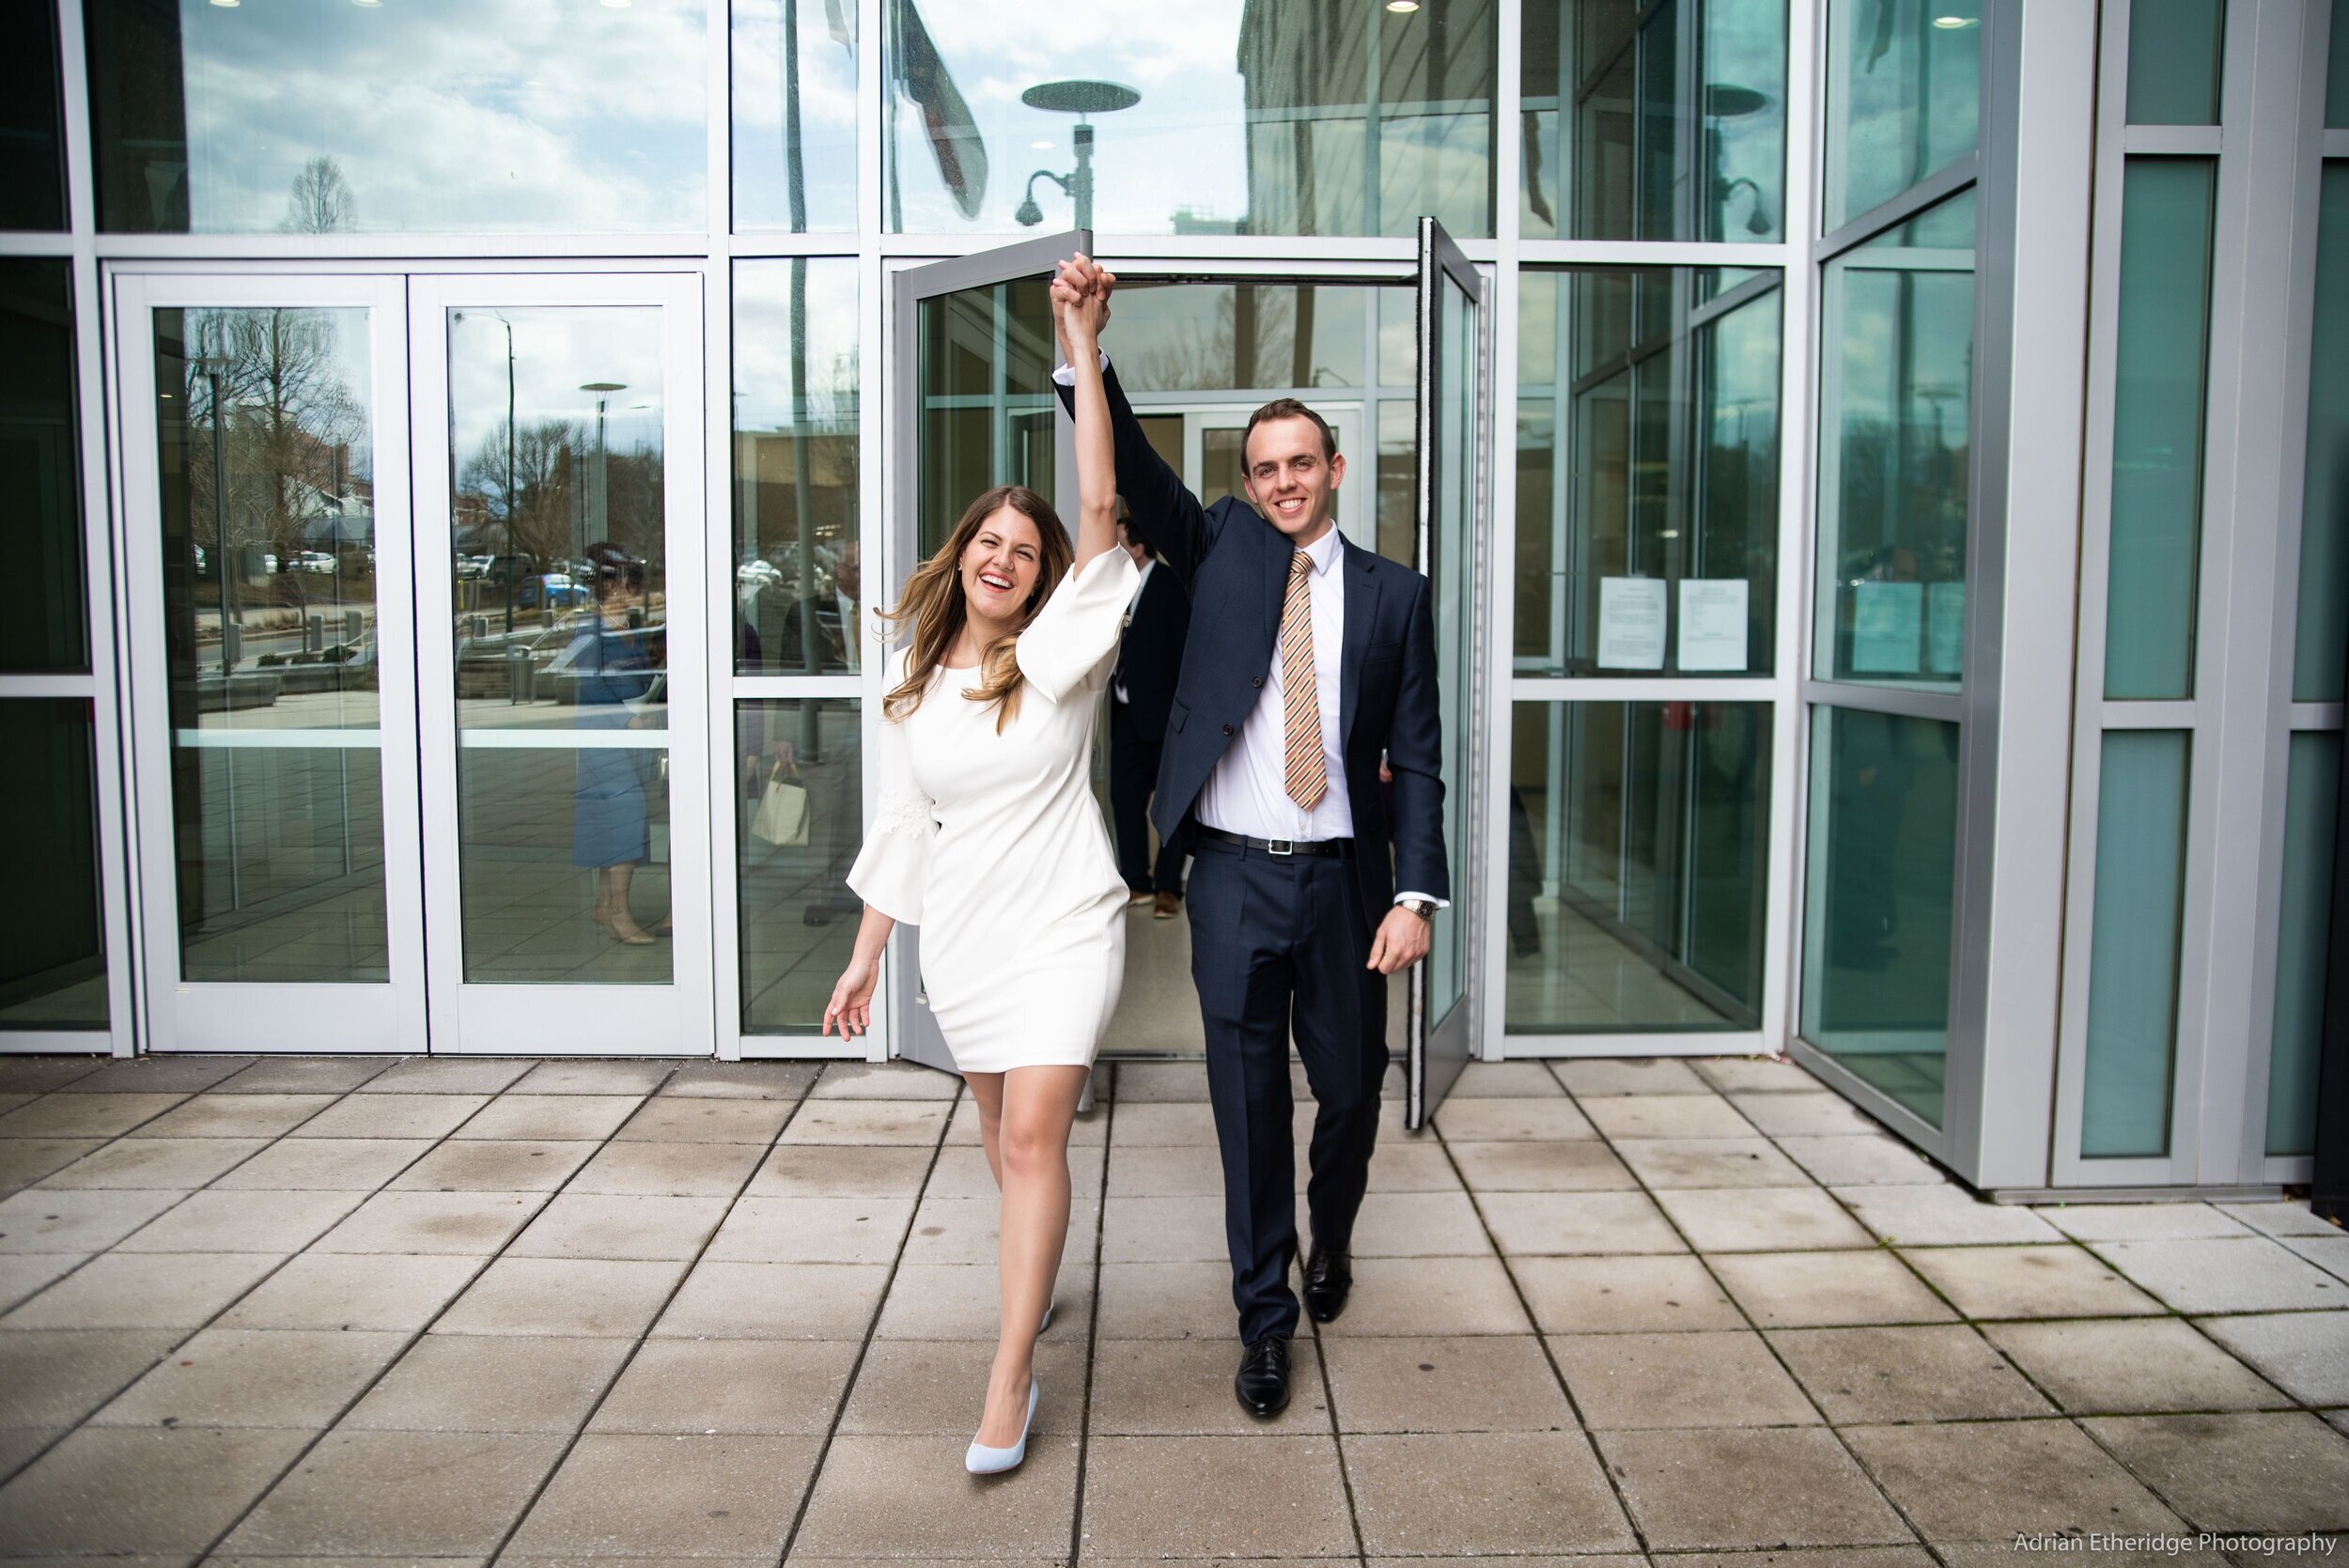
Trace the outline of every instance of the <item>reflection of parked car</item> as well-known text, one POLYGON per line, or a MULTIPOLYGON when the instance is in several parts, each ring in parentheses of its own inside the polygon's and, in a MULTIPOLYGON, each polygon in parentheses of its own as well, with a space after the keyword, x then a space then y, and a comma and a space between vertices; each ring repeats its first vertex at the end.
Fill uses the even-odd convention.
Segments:
POLYGON ((781 581, 783 577, 782 571, 771 563, 762 559, 754 559, 739 567, 737 573, 738 582, 744 584, 761 584, 781 581))
POLYGON ((548 573, 523 579, 516 590, 514 604, 517 609, 576 606, 588 603, 589 592, 566 574, 548 573))
POLYGON ((313 573, 333 574, 336 568, 336 558, 331 553, 312 551, 302 552, 293 559, 293 569, 313 573))

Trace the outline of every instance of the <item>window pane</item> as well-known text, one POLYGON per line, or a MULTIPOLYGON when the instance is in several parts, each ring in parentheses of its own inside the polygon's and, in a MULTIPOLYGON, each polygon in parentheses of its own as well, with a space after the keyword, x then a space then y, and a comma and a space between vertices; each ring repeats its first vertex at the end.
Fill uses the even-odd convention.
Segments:
POLYGON ((86 11, 101 226, 111 231, 244 233, 699 230, 707 225, 707 56, 705 0, 640 0, 622 8, 538 0, 399 0, 399 4, 210 5, 90 0, 86 11))
POLYGON ((2278 941, 2277 991, 2269 1068, 2265 1150, 2269 1156, 2304 1156, 2313 1153, 2333 893, 2341 740, 2340 733, 2303 732, 2291 736, 2278 941))
POLYGON ((2325 124, 2327 129, 2349 129, 2349 0, 2334 0, 2328 54, 2325 124))
POLYGON ((1779 239, 1783 197, 1786 0, 1716 0, 1703 7, 1641 4, 1639 0, 1582 0, 1574 6, 1536 0, 1525 8, 1522 35, 1524 187, 1519 195, 1521 231, 1529 238, 1756 241, 1779 239), (1571 131, 1560 147, 1561 116, 1571 131))
MULTIPOLYGON (((1281 390, 1306 398, 1321 388, 1359 388, 1365 384, 1366 318, 1374 295, 1383 292, 1402 301, 1406 330, 1416 335, 1409 287, 1380 289, 1360 286, 1174 284, 1138 283, 1118 287, 1114 325, 1105 340, 1128 394, 1281 390)), ((1411 383, 1412 366, 1401 367, 1401 385, 1411 383)), ((1252 396, 1244 400, 1250 412, 1265 399, 1252 396)))
POLYGON ((739 231, 854 232, 857 227, 856 5, 820 0, 732 0, 730 51, 733 122, 733 227, 739 231))
POLYGON ((961 511, 973 498, 996 484, 1022 484, 1052 501, 1057 486, 1054 442, 1055 398, 1049 386, 1056 356, 1045 282, 1032 279, 1010 284, 983 286, 923 301, 919 307, 920 471, 918 476, 919 554, 924 558, 945 543, 961 511))
POLYGON ((190 982, 346 983, 387 980, 368 313, 361 308, 244 307, 154 313, 163 600, 181 978, 190 982))
MULTIPOLYGON (((660 309, 647 305, 559 305, 450 310, 445 320, 453 495, 453 641, 459 876, 464 979, 474 984, 668 984, 673 948, 658 939, 671 912, 666 487, 680 480, 665 463, 665 361, 660 309)), ((446 707, 428 700, 427 721, 445 722, 446 707)))
POLYGON ((1517 703, 1515 707, 1506 829, 1508 958, 1505 1028, 1512 1032, 1735 1031, 1758 1028, 1762 1000, 1769 786, 1770 709, 1762 704, 1517 703))
POLYGON ((66 226, 59 54, 54 5, 49 0, 27 0, 0 9, 0 230, 60 230, 66 226))
POLYGON ((2125 161, 2116 348, 2109 572, 2105 686, 2111 698, 2182 698, 2192 695, 2213 195, 2216 160, 2132 158, 2125 161))
POLYGON ((894 233, 1015 232, 1021 225, 1131 234, 1408 235, 1420 214, 1435 214, 1455 237, 1491 235, 1495 9, 1489 0, 1423 0, 1405 12, 1380 5, 1279 6, 1223 0, 1173 7, 1143 0, 1103 0, 1078 28, 1040 26, 1033 8, 1002 0, 887 0, 884 225, 894 233), (1090 174, 1090 213, 1082 210, 1083 172, 1090 174), (1116 90, 1085 92, 1100 77, 1116 90))
POLYGON ((1968 190, 1830 262, 1824 271, 1820 471, 1818 482, 1819 584, 1816 666, 1827 678, 1881 684, 1956 684, 1963 660, 1973 330, 1974 195, 1968 190))
POLYGON ((0 772, 0 811, 10 824, 19 847, 11 859, 10 895, 0 913, 0 1030, 104 1029, 108 1022, 105 956, 101 928, 92 707, 86 699, 0 701, 0 752, 9 762, 0 772))
POLYGON ((850 258, 794 259, 738 264, 734 298, 734 538, 737 669, 743 674, 846 673, 860 668, 859 434, 860 404, 856 265, 850 258))
POLYGON ((2212 125, 2218 124, 2226 0, 2130 0, 2125 119, 2131 124, 2212 125))
POLYGON ((2109 731, 2103 737, 2081 1139, 2083 1157, 2157 1157, 2169 1153, 2188 773, 2188 737, 2183 732, 2109 731))
POLYGON ((1661 672, 1767 675, 1773 666, 1781 296, 1773 286, 1708 303, 1712 281, 1702 269, 1611 269, 1523 272, 1520 284, 1517 668, 1523 674, 1640 676, 1661 672))
POLYGON ((2341 701, 2342 696, 2344 658, 2349 656, 2349 161, 2326 163, 2322 179, 2306 461, 2305 465, 2293 694, 2296 701, 2341 701))
POLYGON ((1979 0, 1937 0, 1931 5, 1886 0, 1831 0, 1828 9, 1828 42, 1825 226, 1828 232, 1906 191, 1976 148, 1981 26, 1979 0))
POLYGON ((741 703, 736 706, 739 888, 741 1028, 747 1032, 813 1032, 818 1029, 834 984, 848 962, 863 907, 845 882, 863 841, 861 703, 842 699, 741 703))
POLYGON ((1957 789, 1958 726, 1922 719, 1823 706, 1814 709, 1801 1017, 1803 1038, 1931 1125, 1940 1126, 1948 1030, 1957 789))
POLYGON ((22 672, 76 671, 88 668, 86 585, 69 264, 63 260, 0 260, 0 540, 14 585, 0 619, 0 670, 22 672))

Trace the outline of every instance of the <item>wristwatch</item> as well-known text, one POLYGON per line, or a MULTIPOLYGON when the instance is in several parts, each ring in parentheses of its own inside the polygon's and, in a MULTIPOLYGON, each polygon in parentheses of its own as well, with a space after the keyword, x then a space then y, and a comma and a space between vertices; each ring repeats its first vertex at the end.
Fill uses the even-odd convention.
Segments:
POLYGON ((1421 899, 1412 899, 1400 902, 1400 906, 1423 920, 1431 923, 1438 907, 1431 901, 1421 899))

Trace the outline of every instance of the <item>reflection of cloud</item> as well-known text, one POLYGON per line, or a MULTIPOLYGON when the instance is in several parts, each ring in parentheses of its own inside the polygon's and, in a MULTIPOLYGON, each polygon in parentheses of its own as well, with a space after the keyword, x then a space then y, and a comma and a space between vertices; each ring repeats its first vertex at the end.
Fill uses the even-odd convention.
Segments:
POLYGON ((642 0, 625 10, 541 0, 408 0, 381 7, 220 8, 181 0, 194 227, 213 231, 268 229, 281 217, 288 184, 312 156, 336 157, 355 192, 359 225, 369 230, 447 231, 561 227, 622 230, 700 227, 705 209, 707 46, 703 0, 642 0))
MULTIPOLYGON (((774 430, 791 427, 793 393, 789 308, 791 264, 786 260, 739 263, 735 278, 733 339, 735 428, 742 430, 774 430)), ((856 413, 858 391, 856 262, 848 258, 818 258, 808 263, 806 359, 812 418, 817 423, 851 421, 856 413)))
MULTIPOLYGON (((736 225, 746 229, 782 229, 790 226, 784 133, 786 103, 782 8, 778 0, 737 0, 732 7, 730 58, 733 101, 733 178, 736 225)), ((802 0, 799 7, 798 65, 801 167, 810 230, 853 230, 856 225, 856 76, 853 51, 832 37, 821 0, 802 0)))
POLYGON ((506 338, 498 315, 513 324, 516 427, 525 429, 543 421, 568 421, 592 429, 598 395, 579 390, 583 382, 619 381, 624 390, 607 394, 606 442, 613 450, 661 449, 663 392, 659 307, 645 306, 458 307, 465 318, 449 323, 450 438, 459 455, 469 456, 485 438, 504 427, 507 396, 506 338))

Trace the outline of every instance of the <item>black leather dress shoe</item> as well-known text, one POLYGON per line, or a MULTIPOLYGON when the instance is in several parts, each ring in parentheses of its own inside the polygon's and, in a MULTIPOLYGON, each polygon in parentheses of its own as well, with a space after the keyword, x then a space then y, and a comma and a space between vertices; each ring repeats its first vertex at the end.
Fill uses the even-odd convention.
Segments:
POLYGON ((1315 1322, 1327 1323, 1338 1317, 1346 1306, 1352 1282, 1349 1255, 1343 1252, 1327 1250, 1316 1245, 1310 1250, 1304 1269, 1302 1299, 1307 1312, 1315 1322))
POLYGON ((1267 1419, 1279 1415, 1289 1401, 1289 1341, 1274 1335, 1247 1345, 1235 1379, 1235 1390, 1240 1405, 1255 1417, 1267 1419))

